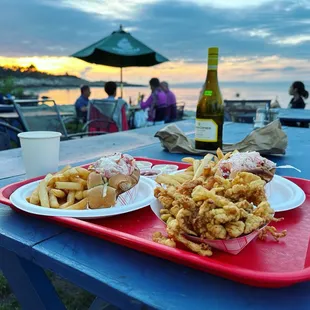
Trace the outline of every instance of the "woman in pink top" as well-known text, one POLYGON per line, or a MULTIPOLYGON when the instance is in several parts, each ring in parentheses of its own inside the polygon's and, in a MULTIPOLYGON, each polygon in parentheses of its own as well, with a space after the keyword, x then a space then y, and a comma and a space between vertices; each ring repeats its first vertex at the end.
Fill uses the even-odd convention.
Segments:
POLYGON ((172 122, 176 120, 177 113, 176 102, 176 97, 173 92, 169 89, 169 86, 167 82, 163 81, 162 83, 161 81, 161 87, 164 92, 165 92, 167 99, 167 111, 165 121, 168 122, 172 122))
POLYGON ((149 82, 152 92, 148 99, 145 101, 143 101, 144 95, 142 95, 142 102, 140 103, 143 110, 149 108, 148 113, 148 122, 159 122, 164 121, 166 116, 167 98, 165 93, 164 93, 160 87, 160 83, 158 78, 152 78, 149 82))

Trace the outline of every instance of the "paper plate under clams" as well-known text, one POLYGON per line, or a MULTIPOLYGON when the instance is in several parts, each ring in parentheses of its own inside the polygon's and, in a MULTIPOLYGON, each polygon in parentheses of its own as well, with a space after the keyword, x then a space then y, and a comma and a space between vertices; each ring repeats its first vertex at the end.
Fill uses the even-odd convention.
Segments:
MULTIPOLYGON (((276 212, 281 212, 291 210, 296 208, 300 206, 305 202, 306 196, 303 190, 299 186, 287 179, 277 175, 274 175, 272 181, 266 184, 265 188, 268 201, 272 209, 276 212)), ((175 173, 180 173, 185 170, 180 170, 175 173)))

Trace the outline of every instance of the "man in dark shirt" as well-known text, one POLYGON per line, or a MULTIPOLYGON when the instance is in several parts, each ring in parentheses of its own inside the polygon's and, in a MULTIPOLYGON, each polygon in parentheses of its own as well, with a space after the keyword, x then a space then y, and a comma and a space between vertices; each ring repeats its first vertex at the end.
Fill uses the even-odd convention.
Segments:
POLYGON ((75 104, 76 114, 78 118, 82 118, 84 123, 87 119, 87 112, 90 94, 91 94, 90 87, 87 85, 82 85, 80 89, 81 91, 81 96, 76 100, 75 104))

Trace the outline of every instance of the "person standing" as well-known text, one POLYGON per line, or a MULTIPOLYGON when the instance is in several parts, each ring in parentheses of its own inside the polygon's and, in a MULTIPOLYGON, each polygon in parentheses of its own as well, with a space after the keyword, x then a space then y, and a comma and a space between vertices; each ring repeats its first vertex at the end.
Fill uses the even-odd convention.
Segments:
POLYGON ((143 101, 144 97, 144 95, 141 96, 142 100, 140 104, 141 108, 144 110, 148 109, 148 125, 152 125, 158 123, 164 123, 166 115, 167 101, 167 97, 163 90, 162 90, 160 86, 160 82, 158 78, 152 78, 149 82, 150 87, 151 89, 151 93, 149 97, 146 101, 143 101))
POLYGON ((84 123, 87 121, 87 111, 89 102, 89 98, 91 93, 90 88, 88 85, 83 85, 80 87, 81 93, 80 97, 76 100, 75 105, 76 113, 77 117, 82 119, 84 123))
POLYGON ((177 112, 176 114, 177 109, 176 104, 176 97, 174 93, 169 89, 169 86, 167 82, 166 81, 162 81, 164 82, 161 82, 161 87, 164 92, 165 92, 167 99, 167 112, 165 121, 166 123, 175 121, 177 112))

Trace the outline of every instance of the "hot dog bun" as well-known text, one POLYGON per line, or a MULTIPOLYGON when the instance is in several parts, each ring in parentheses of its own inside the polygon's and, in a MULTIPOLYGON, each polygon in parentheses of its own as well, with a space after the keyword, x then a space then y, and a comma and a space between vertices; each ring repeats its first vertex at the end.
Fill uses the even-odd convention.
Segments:
POLYGON ((115 205, 116 203, 116 191, 113 187, 106 186, 106 192, 104 188, 105 187, 104 185, 100 185, 92 188, 88 190, 88 205, 90 209, 107 208, 108 208, 115 205))
POLYGON ((89 208, 93 209, 110 207, 116 205, 117 197, 123 193, 128 191, 138 184, 140 176, 140 171, 137 167, 134 160, 130 155, 120 154, 113 154, 115 155, 103 157, 99 160, 90 168, 91 172, 88 177, 87 183, 88 187, 88 194, 89 208))

